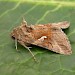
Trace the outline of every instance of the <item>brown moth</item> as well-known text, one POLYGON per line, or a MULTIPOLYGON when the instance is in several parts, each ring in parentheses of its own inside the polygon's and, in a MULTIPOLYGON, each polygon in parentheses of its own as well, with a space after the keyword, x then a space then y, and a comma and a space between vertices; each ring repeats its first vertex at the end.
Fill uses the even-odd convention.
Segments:
POLYGON ((69 27, 70 25, 70 23, 66 21, 62 22, 54 23, 43 24, 33 25, 28 26, 26 21, 25 21, 23 17, 23 21, 20 26, 17 27, 13 29, 12 34, 11 32, 11 37, 14 38, 15 42, 16 50, 17 48, 17 42, 18 42, 27 49, 28 49, 30 53, 31 53, 35 60, 35 58, 33 54, 30 49, 31 48, 26 46, 28 46, 32 44, 32 45, 36 45, 47 49, 57 53, 68 55, 72 53, 71 48, 70 42, 69 41, 66 35, 62 30, 63 29, 65 29, 69 27))

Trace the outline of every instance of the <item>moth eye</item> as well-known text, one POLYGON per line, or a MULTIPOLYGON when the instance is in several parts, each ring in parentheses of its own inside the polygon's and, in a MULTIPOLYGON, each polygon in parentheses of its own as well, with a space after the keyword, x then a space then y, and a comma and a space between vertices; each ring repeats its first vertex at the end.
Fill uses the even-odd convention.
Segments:
POLYGON ((12 36, 11 35, 12 39, 16 39, 14 38, 16 37, 12 36))

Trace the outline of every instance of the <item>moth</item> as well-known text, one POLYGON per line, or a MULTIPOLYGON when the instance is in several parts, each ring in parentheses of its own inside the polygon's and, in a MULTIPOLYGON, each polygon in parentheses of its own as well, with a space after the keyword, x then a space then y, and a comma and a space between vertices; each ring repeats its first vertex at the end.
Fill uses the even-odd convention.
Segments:
POLYGON ((20 26, 17 27, 13 29, 12 33, 11 31, 11 36, 15 41, 15 46, 17 50, 17 42, 21 44, 23 46, 28 50, 29 50, 29 51, 32 55, 35 61, 37 59, 35 58, 33 53, 32 53, 30 49, 31 47, 28 46, 32 44, 33 45, 34 45, 42 47, 57 53, 68 55, 70 55, 72 53, 71 46, 66 34, 61 30, 64 29, 65 29, 69 27, 70 25, 70 23, 66 21, 62 22, 54 23, 43 24, 31 25, 27 25, 27 23, 23 17, 23 20, 20 26))

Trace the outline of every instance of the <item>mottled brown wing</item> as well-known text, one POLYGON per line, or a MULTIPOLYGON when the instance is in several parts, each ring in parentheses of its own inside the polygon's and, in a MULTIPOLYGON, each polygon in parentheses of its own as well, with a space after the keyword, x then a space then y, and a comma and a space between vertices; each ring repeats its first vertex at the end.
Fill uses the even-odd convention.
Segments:
POLYGON ((69 27, 70 26, 70 22, 66 21, 62 21, 64 22, 52 23, 52 25, 59 27, 57 28, 65 29, 69 27))
POLYGON ((67 54, 65 55, 70 54, 72 53, 71 48, 70 42, 69 41, 66 35, 61 29, 58 29, 54 31, 52 37, 52 43, 51 41, 52 47, 52 51, 62 54, 67 54))
POLYGON ((44 48, 48 49, 57 53, 63 54, 67 55, 72 53, 70 43, 68 40, 67 36, 66 35, 61 29, 57 28, 52 28, 52 35, 50 39, 45 39, 47 38, 44 39, 45 36, 43 36, 38 40, 36 40, 33 44, 44 48))

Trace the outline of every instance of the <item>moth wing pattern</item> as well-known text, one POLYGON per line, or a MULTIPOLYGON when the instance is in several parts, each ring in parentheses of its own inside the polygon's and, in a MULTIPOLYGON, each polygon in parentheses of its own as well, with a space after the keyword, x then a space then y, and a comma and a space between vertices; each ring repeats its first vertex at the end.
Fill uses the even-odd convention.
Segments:
MULTIPOLYGON (((32 25, 28 26, 26 21, 23 19, 23 23, 22 21, 21 26, 16 27, 18 28, 13 29, 12 34, 11 32, 11 36, 12 38, 17 40, 17 42, 18 42, 23 46, 27 46, 31 44, 39 46, 55 52, 58 53, 68 55, 72 53, 71 48, 71 47, 70 43, 66 35, 62 30, 63 29, 65 29, 69 27, 70 25, 70 23, 66 21, 62 22, 54 23, 44 24, 32 25)), ((17 49, 17 46, 16 47, 17 49)))
POLYGON ((70 26, 70 22, 66 21, 62 21, 64 22, 53 23, 51 24, 58 27, 62 29, 65 29, 69 27, 70 26))
POLYGON ((67 37, 65 33, 61 30, 57 30, 59 31, 54 32, 52 36, 52 43, 51 41, 52 47, 52 51, 62 54, 66 54, 64 55, 71 54, 72 53, 71 48, 70 42, 69 42, 67 37))
MULTIPOLYGON (((52 34, 50 39, 45 40, 46 36, 43 36, 40 39, 36 40, 33 44, 47 49, 57 53, 60 53, 60 54, 65 54, 65 55, 68 55, 71 54, 73 52, 71 51, 71 46, 69 41, 66 35, 62 30, 61 28, 68 28, 69 26, 67 26, 68 24, 67 24, 66 27, 64 25, 63 26, 60 26, 58 27, 57 25, 59 24, 57 24, 55 27, 53 24, 51 29, 52 34), (64 26, 64 27, 63 26, 64 26), (43 40, 43 41, 42 41, 43 40)), ((66 22, 67 23, 67 22, 66 22)))

